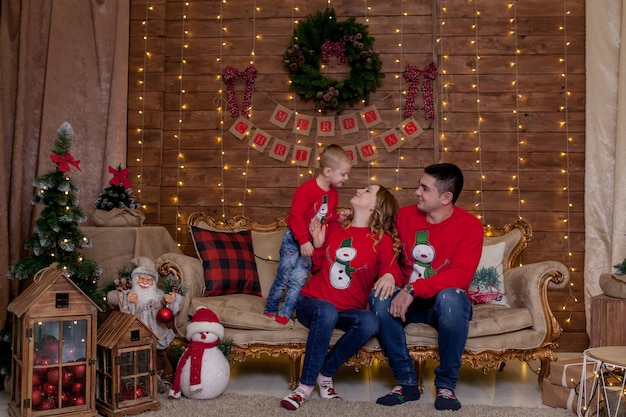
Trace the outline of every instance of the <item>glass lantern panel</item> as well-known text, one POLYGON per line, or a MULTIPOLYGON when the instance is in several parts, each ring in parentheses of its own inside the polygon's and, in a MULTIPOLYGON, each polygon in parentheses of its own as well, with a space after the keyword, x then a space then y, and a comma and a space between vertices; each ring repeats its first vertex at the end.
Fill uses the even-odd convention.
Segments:
POLYGON ((151 354, 151 349, 144 349, 136 352, 137 364, 137 373, 140 374, 149 372, 151 368, 151 362, 150 364, 151 354))
POLYGON ((86 369, 85 365, 67 365, 61 367, 61 371, 59 375, 60 381, 57 387, 61 387, 58 391, 62 407, 69 407, 84 404, 85 399, 86 369))
POLYGON ((99 346, 97 348, 97 370, 105 374, 110 375, 112 374, 112 350, 99 346))
POLYGON ((112 404, 112 378, 108 375, 103 374, 98 372, 96 376, 96 399, 108 404, 112 404))
POLYGON ((86 357, 87 343, 87 320, 70 320, 62 322, 62 362, 67 363, 67 362, 84 361, 86 357))
POLYGON ((60 323, 55 321, 41 322, 42 321, 34 323, 34 360, 33 362, 35 366, 46 366, 59 363, 59 349, 60 323))
POLYGON ((12 383, 11 392, 13 395, 13 399, 17 407, 21 409, 22 403, 22 394, 21 390, 22 378, 22 368, 18 362, 14 360, 12 364, 12 368, 14 372, 12 376, 11 383, 12 383))
POLYGON ((122 352, 120 356, 120 376, 124 377, 136 374, 135 367, 135 356, 133 351, 128 352, 122 352))
POLYGON ((150 379, 148 375, 143 375, 145 376, 138 377, 137 380, 137 387, 135 391, 136 397, 138 399, 142 398, 149 397, 151 396, 150 387, 150 379))
POLYGON ((120 391, 120 402, 131 401, 135 399, 135 389, 136 387, 134 378, 130 378, 121 380, 120 391))

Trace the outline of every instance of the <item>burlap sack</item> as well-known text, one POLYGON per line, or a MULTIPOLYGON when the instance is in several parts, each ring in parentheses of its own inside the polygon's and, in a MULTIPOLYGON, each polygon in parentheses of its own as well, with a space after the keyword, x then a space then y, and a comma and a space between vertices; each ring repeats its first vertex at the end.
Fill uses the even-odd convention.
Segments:
POLYGON ((139 210, 124 207, 120 208, 114 208, 109 211, 96 209, 94 212, 93 218, 95 226, 115 227, 142 226, 145 219, 144 213, 139 210))
POLYGON ((605 295, 612 297, 626 299, 626 275, 614 274, 608 274, 604 273, 606 274, 601 274, 599 281, 600 286, 603 291, 605 295))

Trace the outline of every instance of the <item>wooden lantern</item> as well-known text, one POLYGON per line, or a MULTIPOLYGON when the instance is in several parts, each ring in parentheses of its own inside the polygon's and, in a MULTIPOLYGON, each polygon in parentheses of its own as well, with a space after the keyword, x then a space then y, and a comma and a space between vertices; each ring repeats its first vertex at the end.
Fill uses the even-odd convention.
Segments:
POLYGON ((155 368, 157 351, 156 347, 157 335, 146 325, 134 315, 124 313, 114 309, 98 329, 97 346, 96 391, 96 405, 100 413, 112 417, 140 413, 147 410, 160 410, 160 403, 157 399, 158 388, 155 368))
POLYGON ((8 310, 13 313, 12 344, 12 378, 8 411, 11 417, 48 416, 97 416, 94 393, 97 314, 99 308, 69 277, 55 267, 51 267, 44 270, 26 290, 9 305, 8 310))

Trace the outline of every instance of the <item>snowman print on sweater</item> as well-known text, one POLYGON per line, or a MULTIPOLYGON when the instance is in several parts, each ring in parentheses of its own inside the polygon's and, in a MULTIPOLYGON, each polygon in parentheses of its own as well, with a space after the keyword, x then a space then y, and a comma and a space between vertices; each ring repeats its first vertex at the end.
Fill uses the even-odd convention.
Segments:
POLYGON ((419 279, 423 279, 428 278, 436 274, 437 271, 430 266, 435 257, 435 250, 433 246, 428 243, 428 231, 418 231, 416 234, 415 244, 412 249, 412 254, 414 261, 412 268, 414 268, 410 276, 409 283, 412 283, 419 279))
POLYGON ((352 238, 343 240, 340 248, 338 248, 335 253, 335 260, 330 271, 330 279, 332 286, 338 289, 344 289, 348 288, 352 280, 351 273, 356 270, 350 266, 350 262, 355 258, 357 253, 355 248, 352 247, 352 238))
POLYGON ((328 214, 329 208, 327 200, 327 195, 322 196, 322 203, 318 210, 317 211, 315 217, 319 219, 320 220, 320 224, 323 224, 326 220, 328 214))

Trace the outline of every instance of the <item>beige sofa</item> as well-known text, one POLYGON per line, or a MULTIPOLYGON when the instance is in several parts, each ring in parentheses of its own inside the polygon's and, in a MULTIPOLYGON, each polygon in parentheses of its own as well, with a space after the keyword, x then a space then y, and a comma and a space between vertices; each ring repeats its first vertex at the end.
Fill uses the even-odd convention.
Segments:
MULTIPOLYGON (((539 359, 541 363, 538 380, 540 386, 548 373, 550 362, 556 359, 555 351, 562 329, 552 313, 548 300, 548 288, 564 287, 569 279, 568 270, 562 263, 551 261, 520 265, 521 256, 532 236, 531 226, 522 220, 499 229, 485 229, 485 246, 504 247, 502 264, 504 286, 507 305, 489 303, 474 305, 468 338, 463 359, 472 366, 484 370, 501 369, 507 360, 514 359, 525 361, 539 359)), ((172 253, 161 256, 157 261, 163 274, 173 273, 181 277, 187 288, 183 310, 176 316, 175 327, 183 337, 191 315, 200 306, 208 307, 216 313, 225 328, 225 338, 233 340, 232 360, 243 362, 250 357, 259 357, 264 354, 274 357, 285 357, 290 363, 289 385, 293 388, 297 383, 308 330, 294 319, 284 326, 268 319, 263 314, 265 299, 277 270, 279 249, 285 224, 282 217, 270 224, 259 224, 241 215, 223 222, 200 213, 193 213, 189 219, 189 225, 220 232, 231 232, 250 230, 263 297, 246 294, 237 294, 203 297, 204 283, 203 266, 199 259, 172 253)), ((427 358, 438 359, 437 330, 425 324, 409 324, 405 329, 410 352, 415 361, 421 390, 423 387, 423 371, 427 358)), ((347 364, 357 368, 370 365, 376 360, 385 360, 385 356, 376 339, 372 339, 347 364)), ((338 329, 333 340, 337 340, 341 333, 338 329)))

